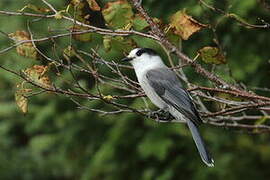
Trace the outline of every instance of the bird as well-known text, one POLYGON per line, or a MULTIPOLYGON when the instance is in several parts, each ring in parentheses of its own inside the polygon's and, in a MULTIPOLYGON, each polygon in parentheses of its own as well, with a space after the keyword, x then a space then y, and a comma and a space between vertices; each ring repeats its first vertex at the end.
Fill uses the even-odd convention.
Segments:
POLYGON ((169 112, 175 119, 174 121, 179 122, 185 121, 190 131, 198 151, 203 162, 209 167, 214 167, 214 161, 211 156, 207 149, 205 144, 199 132, 198 127, 203 122, 188 91, 183 87, 181 82, 176 73, 166 66, 161 58, 156 51, 150 48, 136 48, 132 50, 127 56, 121 60, 124 62, 130 62, 134 69, 139 83, 141 87, 145 93, 152 103, 165 112, 169 112))

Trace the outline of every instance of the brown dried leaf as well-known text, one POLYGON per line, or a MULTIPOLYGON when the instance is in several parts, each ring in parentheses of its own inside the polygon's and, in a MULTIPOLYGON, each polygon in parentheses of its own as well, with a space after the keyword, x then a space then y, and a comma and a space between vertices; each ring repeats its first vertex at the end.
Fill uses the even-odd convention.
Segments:
POLYGON ((25 114, 26 114, 28 110, 28 100, 23 94, 20 90, 16 92, 15 95, 15 100, 17 105, 24 115, 25 114))
POLYGON ((190 36, 196 32, 200 31, 203 28, 208 26, 203 24, 202 24, 192 18, 191 16, 187 15, 185 11, 178 11, 170 17, 170 27, 173 28, 174 33, 179 35, 183 38, 181 39, 187 40, 190 36))
POLYGON ((71 5, 78 6, 81 2, 81 0, 71 0, 70 3, 71 5))
POLYGON ((30 40, 30 36, 27 32, 23 31, 17 31, 13 33, 10 33, 9 36, 10 37, 17 42, 24 40, 30 40))
POLYGON ((24 82, 23 82, 19 84, 17 84, 16 89, 17 89, 15 93, 15 100, 17 105, 22 112, 22 113, 26 114, 28 110, 28 103, 27 94, 33 91, 31 90, 33 89, 28 89, 24 87, 24 82))
POLYGON ((100 11, 101 9, 97 2, 95 1, 97 0, 87 0, 88 3, 91 10, 96 11, 100 11))
MULTIPOLYGON (((17 53, 22 56, 34 59, 38 59, 38 54, 36 50, 31 42, 25 42, 27 43, 23 43, 17 46, 16 49, 17 53)), ((17 43, 21 41, 30 40, 30 36, 27 32, 23 31, 16 31, 16 32, 9 34, 10 39, 11 38, 17 43)))
POLYGON ((36 65, 34 65, 34 66, 23 71, 29 80, 34 82, 42 87, 47 88, 51 88, 52 86, 51 82, 49 78, 46 74, 48 70, 48 66, 36 65))

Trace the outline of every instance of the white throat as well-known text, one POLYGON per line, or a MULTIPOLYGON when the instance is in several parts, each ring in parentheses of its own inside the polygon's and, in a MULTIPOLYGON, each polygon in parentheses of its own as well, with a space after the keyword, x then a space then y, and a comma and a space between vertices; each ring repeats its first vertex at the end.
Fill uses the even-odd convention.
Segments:
POLYGON ((163 62, 159 56, 152 56, 146 55, 136 59, 135 59, 131 62, 135 70, 135 72, 137 76, 138 80, 147 72, 152 69, 161 68, 166 66, 163 62))

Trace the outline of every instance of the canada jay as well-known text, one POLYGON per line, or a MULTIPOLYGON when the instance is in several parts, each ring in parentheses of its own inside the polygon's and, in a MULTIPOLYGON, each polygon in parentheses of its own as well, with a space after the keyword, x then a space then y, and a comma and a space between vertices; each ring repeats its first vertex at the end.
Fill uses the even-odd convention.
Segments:
POLYGON ((175 121, 185 121, 187 124, 190 130, 202 160, 207 166, 214 167, 214 161, 210 156, 200 135, 198 130, 198 126, 202 121, 197 110, 196 109, 188 92, 182 87, 181 83, 176 74, 165 65, 160 57, 154 50, 147 48, 136 48, 131 51, 127 57, 122 60, 125 61, 129 61, 133 65, 138 81, 142 88, 153 103, 161 109, 170 113, 175 119, 175 121))

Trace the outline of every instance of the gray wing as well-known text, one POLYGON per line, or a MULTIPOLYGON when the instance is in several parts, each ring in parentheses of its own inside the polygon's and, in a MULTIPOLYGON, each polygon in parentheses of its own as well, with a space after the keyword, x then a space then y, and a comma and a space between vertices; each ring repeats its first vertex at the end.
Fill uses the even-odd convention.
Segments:
POLYGON ((172 106, 181 113, 187 118, 194 122, 197 125, 201 123, 202 121, 193 103, 191 98, 187 91, 182 88, 181 83, 177 76, 174 72, 167 68, 159 68, 157 69, 150 70, 146 73, 146 77, 149 83, 153 88, 158 95, 168 104, 172 106))
POLYGON ((165 68, 161 68, 157 69, 151 70, 146 73, 146 77, 149 83, 153 88, 158 95, 168 104, 174 107, 178 111, 183 114, 187 119, 188 117, 187 123, 197 148, 202 159, 208 166, 212 167, 214 166, 214 162, 210 155, 200 134, 197 127, 202 121, 193 103, 191 98, 186 90, 181 87, 181 83, 174 72, 169 69, 165 68))

